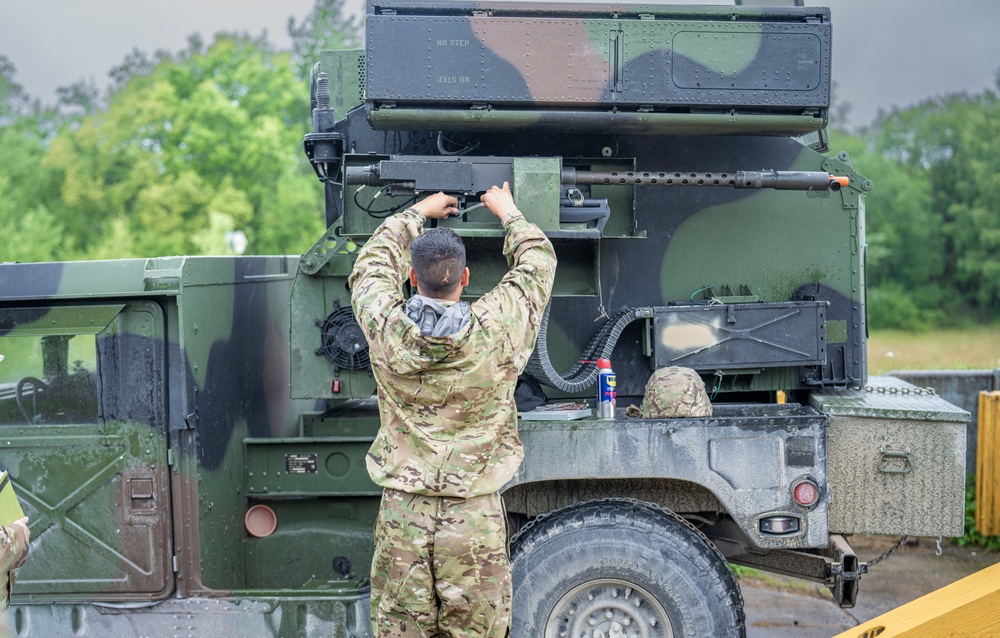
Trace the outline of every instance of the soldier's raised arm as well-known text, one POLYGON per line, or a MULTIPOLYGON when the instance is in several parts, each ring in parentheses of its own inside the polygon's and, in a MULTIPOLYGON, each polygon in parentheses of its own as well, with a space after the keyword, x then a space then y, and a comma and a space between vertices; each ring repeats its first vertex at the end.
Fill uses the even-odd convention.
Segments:
POLYGON ((552 244, 538 226, 528 221, 516 206, 508 183, 504 182, 502 187, 494 186, 480 198, 490 211, 499 219, 506 232, 503 251, 510 269, 498 286, 484 296, 481 301, 495 311, 498 318, 505 324, 514 353, 518 372, 523 371, 536 340, 543 312, 551 294, 556 270, 557 260, 552 244))

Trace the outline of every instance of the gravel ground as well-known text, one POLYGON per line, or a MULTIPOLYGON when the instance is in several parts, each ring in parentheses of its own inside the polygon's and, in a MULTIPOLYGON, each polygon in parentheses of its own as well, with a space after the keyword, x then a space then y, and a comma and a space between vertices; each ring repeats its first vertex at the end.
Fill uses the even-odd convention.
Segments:
MULTIPOLYGON (((857 605, 851 609, 842 609, 834 602, 826 587, 802 580, 764 573, 740 578, 747 619, 747 638, 828 638, 996 563, 1000 563, 1000 552, 986 552, 980 549, 958 547, 945 540, 942 544, 942 556, 936 556, 934 538, 913 539, 885 560, 872 567, 869 573, 862 577, 857 605)), ((869 561, 893 545, 899 537, 856 535, 848 539, 861 561, 869 561)))

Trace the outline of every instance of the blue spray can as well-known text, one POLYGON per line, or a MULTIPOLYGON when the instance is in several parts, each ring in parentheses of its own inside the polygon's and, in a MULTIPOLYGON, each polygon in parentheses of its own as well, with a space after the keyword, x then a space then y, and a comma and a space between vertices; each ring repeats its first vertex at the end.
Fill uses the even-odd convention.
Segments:
POLYGON ((597 364, 598 381, 597 386, 597 417, 601 419, 613 419, 615 415, 616 397, 616 376, 613 370, 609 359, 599 358, 597 364))

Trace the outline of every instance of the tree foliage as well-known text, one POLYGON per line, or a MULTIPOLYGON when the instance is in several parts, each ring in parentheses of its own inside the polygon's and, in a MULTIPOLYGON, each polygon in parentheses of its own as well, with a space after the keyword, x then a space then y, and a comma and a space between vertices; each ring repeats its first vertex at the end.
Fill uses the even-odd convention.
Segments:
POLYGON ((287 31, 292 40, 292 58, 300 77, 308 77, 310 69, 316 60, 316 53, 321 50, 332 50, 356 48, 361 45, 360 27, 353 16, 344 16, 344 0, 317 0, 310 13, 298 24, 290 16, 287 26, 287 31))
POLYGON ((59 202, 52 192, 53 176, 43 163, 49 131, 53 129, 54 113, 41 107, 38 101, 30 98, 15 79, 16 69, 9 59, 0 54, 0 223, 4 230, 5 245, 0 260, 56 260, 72 254, 73 239, 65 236, 64 229, 58 224, 59 202))
POLYGON ((110 83, 103 92, 93 81, 82 81, 58 89, 58 106, 45 111, 15 82, 16 70, 7 58, 0 57, 0 219, 9 240, 2 259, 32 261, 232 252, 226 237, 241 230, 249 240, 246 252, 254 254, 301 254, 323 229, 322 192, 301 150, 302 136, 310 129, 308 71, 292 62, 314 56, 314 46, 358 43, 358 26, 342 17, 342 0, 318 0, 311 13, 299 26, 290 21, 293 51, 279 51, 262 36, 220 32, 207 42, 198 34, 189 37, 187 47, 178 53, 132 51, 109 72, 110 83))
POLYGON ((959 324, 965 321, 986 319, 1000 313, 1000 178, 994 165, 1000 146, 1000 103, 994 90, 978 95, 956 94, 933 99, 883 115, 863 136, 870 142, 861 146, 862 157, 854 160, 864 173, 874 178, 877 185, 868 198, 870 310, 876 325, 909 328, 921 326, 959 324))
POLYGON ((310 172, 298 149, 307 126, 308 96, 290 66, 288 53, 274 51, 266 41, 236 34, 219 34, 203 51, 197 42, 175 56, 162 55, 156 63, 134 52, 115 73, 116 81, 106 107, 85 115, 77 126, 65 128, 52 142, 44 162, 59 175, 61 200, 70 215, 60 223, 79 243, 78 247, 85 257, 124 256, 116 235, 123 227, 132 239, 125 247, 136 255, 197 253, 208 246, 223 247, 218 238, 206 239, 206 234, 243 230, 250 240, 251 253, 290 252, 299 249, 296 235, 268 228, 275 210, 285 210, 297 233, 318 233, 319 190, 309 182, 310 172), (315 191, 311 202, 288 196, 288 183, 296 183, 306 192, 315 191))

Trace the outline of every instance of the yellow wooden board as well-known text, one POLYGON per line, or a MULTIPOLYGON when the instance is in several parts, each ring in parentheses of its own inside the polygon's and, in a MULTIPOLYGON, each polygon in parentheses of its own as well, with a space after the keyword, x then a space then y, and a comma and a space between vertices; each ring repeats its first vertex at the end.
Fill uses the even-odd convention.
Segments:
POLYGON ((915 600, 838 635, 833 638, 991 638, 1000 635, 1000 562, 958 581, 915 600))
POLYGON ((975 527, 982 535, 991 536, 1000 534, 1000 391, 988 392, 979 393, 976 481, 976 506, 975 527))
POLYGON ((13 485, 6 470, 0 473, 0 525, 8 525, 14 521, 24 517, 24 513, 14 492, 13 485))

